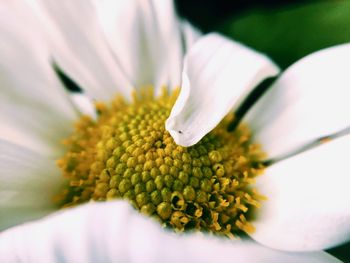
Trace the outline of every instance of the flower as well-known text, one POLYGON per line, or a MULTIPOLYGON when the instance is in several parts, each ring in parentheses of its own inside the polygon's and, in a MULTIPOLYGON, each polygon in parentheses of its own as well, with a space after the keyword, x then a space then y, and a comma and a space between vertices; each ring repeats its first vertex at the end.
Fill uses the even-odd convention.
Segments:
POLYGON ((255 86, 266 78, 278 75, 278 68, 265 56, 216 34, 202 36, 186 22, 178 20, 174 15, 171 1, 50 1, 15 1, 0 5, 1 20, 0 27, 2 36, 1 51, 1 112, 0 148, 1 186, 0 195, 1 229, 13 226, 0 235, 0 257, 8 261, 115 261, 119 262, 162 261, 201 261, 224 260, 230 257, 242 262, 287 260, 313 262, 336 260, 324 252, 306 252, 324 249, 347 241, 350 232, 347 178, 344 174, 347 156, 344 151, 349 148, 347 88, 349 78, 346 70, 350 54, 350 45, 345 45, 324 50, 309 56, 298 62, 285 72, 250 110, 244 118, 273 163, 257 181, 258 189, 269 198, 264 202, 254 222, 257 230, 250 237, 266 246, 295 252, 291 253, 270 249, 252 241, 225 241, 202 235, 176 235, 160 229, 158 225, 136 213, 122 201, 86 205, 54 214, 45 218, 19 226, 15 225, 41 217, 55 210, 49 197, 63 187, 60 172, 54 162, 65 151, 57 142, 71 134, 72 123, 81 112, 94 114, 88 100, 79 94, 66 92, 55 74, 53 65, 57 65, 81 86, 88 97, 106 101, 117 91, 128 98, 133 88, 153 83, 157 93, 162 85, 174 87, 182 83, 180 94, 166 123, 166 127, 177 143, 184 146, 193 145, 214 128, 228 112, 238 110, 255 86), (34 236, 40 246, 30 246, 34 236), (182 61, 186 51, 181 77, 182 61), (323 143, 327 137, 331 142, 323 143))

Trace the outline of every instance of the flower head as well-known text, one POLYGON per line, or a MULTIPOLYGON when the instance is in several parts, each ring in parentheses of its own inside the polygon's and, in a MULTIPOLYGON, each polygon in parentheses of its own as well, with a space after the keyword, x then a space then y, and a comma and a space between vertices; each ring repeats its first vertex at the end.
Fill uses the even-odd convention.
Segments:
MULTIPOLYGON (((17 1, 0 5, 0 28, 4 41, 0 52, 1 94, 0 166, 2 170, 0 194, 1 224, 2 229, 30 220, 39 218, 57 209, 51 197, 59 195, 70 205, 89 200, 102 200, 124 196, 144 213, 157 215, 162 221, 181 231, 187 226, 231 234, 233 228, 244 231, 261 244, 283 250, 300 251, 321 250, 347 241, 350 231, 345 172, 346 155, 342 154, 349 146, 347 104, 349 78, 346 70, 350 55, 350 47, 345 45, 318 52, 296 63, 282 75, 246 114, 238 114, 259 83, 279 73, 278 67, 264 55, 216 34, 203 36, 189 24, 175 17, 172 1, 76 1, 30 0, 23 2, 17 1), (261 163, 268 164, 265 174, 257 178, 257 189, 267 198, 248 223, 245 216, 249 207, 259 206, 256 199, 262 199, 251 188, 250 183, 261 167, 261 163), (252 137, 261 144, 269 158, 262 157, 244 126, 236 127, 231 133, 228 129, 233 117, 224 117, 235 112, 236 125, 242 117, 252 130, 252 137), (70 188, 62 195, 65 182, 56 163, 56 159, 68 179, 70 188), (70 93, 64 86, 69 82, 81 87, 70 93), (168 95, 179 85, 179 97, 168 95), (68 152, 59 142, 67 137, 68 152), (74 134, 73 122, 80 118, 74 134), (113 99, 117 93, 124 97, 113 99), (257 228, 253 232, 250 222, 257 228), (162 94, 164 87, 170 88, 162 94), (323 143, 327 137, 331 142, 323 143)), ((176 251, 188 248, 188 252, 174 257, 180 259, 210 261, 210 253, 222 253, 223 259, 231 253, 240 260, 253 262, 259 256, 283 260, 328 261, 331 257, 322 252, 298 253, 290 254, 265 248, 252 241, 224 241, 196 235, 176 236, 134 212, 125 202, 113 201, 106 204, 91 204, 64 211, 35 222, 11 228, 0 235, 0 256, 6 259, 53 260, 55 256, 74 261, 158 261, 171 260, 176 251), (41 254, 34 248, 27 249, 28 238, 35 235, 42 240, 41 254), (198 251, 203 244, 209 250, 198 251)))

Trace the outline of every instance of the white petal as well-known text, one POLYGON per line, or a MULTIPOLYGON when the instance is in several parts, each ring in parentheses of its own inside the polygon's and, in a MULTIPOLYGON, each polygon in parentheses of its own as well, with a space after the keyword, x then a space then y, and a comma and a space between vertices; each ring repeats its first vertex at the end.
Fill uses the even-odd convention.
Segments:
POLYGON ((182 79, 182 85, 181 92, 166 123, 166 127, 176 142, 183 146, 190 146, 196 143, 204 136, 215 127, 230 110, 235 110, 246 96, 251 92, 254 87, 266 78, 278 74, 278 68, 267 57, 248 48, 238 43, 236 43, 217 34, 210 34, 198 40, 186 56, 182 79))
MULTIPOLYGON (((158 48, 154 46, 155 54, 153 60, 156 60, 156 71, 155 69, 156 78, 154 83, 156 87, 161 87, 165 85, 170 89, 178 88, 181 84, 181 73, 183 64, 184 50, 182 45, 181 30, 181 23, 176 15, 173 0, 153 0, 151 4, 155 10, 156 21, 158 28, 158 41, 162 43, 159 47, 162 51, 161 55, 158 48), (162 76, 162 68, 166 68, 166 73, 162 76)), ((155 39, 152 39, 149 45, 155 45, 155 39)), ((157 91, 159 95, 161 90, 157 91)), ((150 26, 147 31, 149 33, 150 26)))
POLYGON ((225 262, 229 259, 239 262, 246 262, 250 263, 261 262, 340 262, 331 256, 323 252, 303 253, 288 253, 272 250, 251 242, 246 242, 222 240, 202 235, 178 235, 162 230, 158 224, 138 214, 125 202, 115 202, 85 205, 78 208, 62 212, 37 222, 21 226, 7 231, 0 235, 0 257, 7 262, 19 262, 23 261, 28 262, 122 262, 138 263, 143 262, 225 262), (33 245, 33 237, 35 237, 35 244, 41 245, 33 245))
POLYGON ((190 23, 186 21, 182 21, 181 25, 182 27, 182 31, 185 44, 185 47, 186 51, 190 50, 190 49, 194 44, 202 35, 202 34, 197 28, 193 27, 190 23))
POLYGON ((247 115, 246 119, 250 125, 257 141, 262 143, 270 158, 279 158, 291 153, 316 140, 323 137, 340 131, 350 126, 350 105, 349 101, 350 97, 350 75, 348 69, 350 66, 350 45, 348 44, 323 50, 308 56, 297 62, 287 70, 258 102, 247 115))
POLYGON ((58 111, 53 108, 49 108, 33 102, 22 103, 22 101, 13 97, 6 98, 0 97, 0 119, 1 125, 0 134, 0 138, 25 147, 34 151, 52 158, 56 158, 61 155, 64 150, 63 144, 60 142, 72 132, 73 126, 73 121, 64 116, 58 111))
POLYGON ((92 97, 99 100, 109 100, 117 93, 121 93, 126 97, 130 97, 132 90, 132 85, 125 75, 123 70, 115 59, 106 41, 97 17, 97 11, 91 1, 83 0, 72 1, 68 0, 57 1, 53 0, 38 0, 34 7, 46 28, 47 37, 51 40, 51 50, 54 61, 63 69, 63 71, 73 79, 92 97))
POLYGON ((1 125, 0 138, 8 140, 46 154, 54 155, 59 147, 59 141, 70 133, 72 120, 76 118, 76 114, 64 89, 58 81, 52 69, 48 50, 44 43, 37 21, 27 13, 23 5, 14 1, 0 6, 0 32, 1 36, 0 43, 0 121, 1 125), (17 16, 21 16, 21 20, 17 20, 17 16))
POLYGON ((52 199, 62 186, 63 179, 54 161, 20 146, 12 144, 0 139, 0 230, 5 228, 25 221, 30 219, 34 219, 44 215, 52 211, 55 207, 52 199))
POLYGON ((75 93, 75 92, 71 94, 71 97, 74 104, 81 114, 89 116, 96 120, 97 119, 97 115, 95 106, 93 102, 89 97, 84 94, 80 93, 75 93))
POLYGON ((296 251, 319 250, 338 245, 350 239, 350 193, 349 189, 350 181, 348 164, 350 151, 350 136, 348 135, 277 163, 266 170, 265 174, 258 178, 257 183, 258 190, 269 199, 263 203, 261 210, 257 212, 258 218, 254 224, 258 230, 251 236, 257 241, 274 248, 296 251))
POLYGON ((105 0, 103 1, 95 1, 100 21, 105 32, 107 40, 126 74, 132 81, 134 87, 139 88, 143 86, 151 84, 156 86, 158 93, 161 86, 166 85, 171 88, 180 85, 183 52, 181 44, 180 25, 174 12, 173 1, 169 0, 133 0, 123 1, 105 0))

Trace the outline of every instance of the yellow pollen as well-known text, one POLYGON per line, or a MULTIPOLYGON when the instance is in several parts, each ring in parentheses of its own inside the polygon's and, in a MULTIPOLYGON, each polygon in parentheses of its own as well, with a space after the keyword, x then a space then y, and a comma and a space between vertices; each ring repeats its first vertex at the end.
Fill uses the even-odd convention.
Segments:
POLYGON ((57 163, 67 180, 67 187, 58 198, 63 207, 74 206, 91 200, 102 201, 120 198, 129 200, 133 206, 145 214, 157 219, 165 226, 170 227, 178 231, 191 230, 191 229, 222 234, 232 238, 242 232, 252 233, 255 229, 248 221, 253 210, 259 207, 259 202, 262 198, 252 186, 255 177, 262 173, 263 167, 259 162, 263 156, 259 146, 250 142, 250 130, 242 124, 233 132, 228 132, 227 128, 234 116, 229 115, 197 144, 188 148, 177 145, 165 128, 165 122, 178 95, 178 90, 169 95, 165 90, 160 97, 155 98, 153 88, 148 88, 134 95, 133 103, 128 103, 119 96, 108 105, 100 102, 96 103, 97 121, 85 116, 76 123, 75 132, 64 142, 68 152, 57 163))

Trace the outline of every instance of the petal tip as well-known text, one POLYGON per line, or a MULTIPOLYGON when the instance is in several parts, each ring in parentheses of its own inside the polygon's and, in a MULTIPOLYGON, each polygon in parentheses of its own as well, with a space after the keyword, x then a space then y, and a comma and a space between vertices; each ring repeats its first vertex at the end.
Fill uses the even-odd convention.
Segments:
POLYGON ((166 122, 165 127, 166 129, 170 134, 174 140, 176 144, 185 147, 189 147, 197 143, 201 138, 202 137, 197 138, 198 136, 195 137, 194 134, 189 133, 178 127, 177 128, 176 121, 176 117, 169 117, 166 122))

